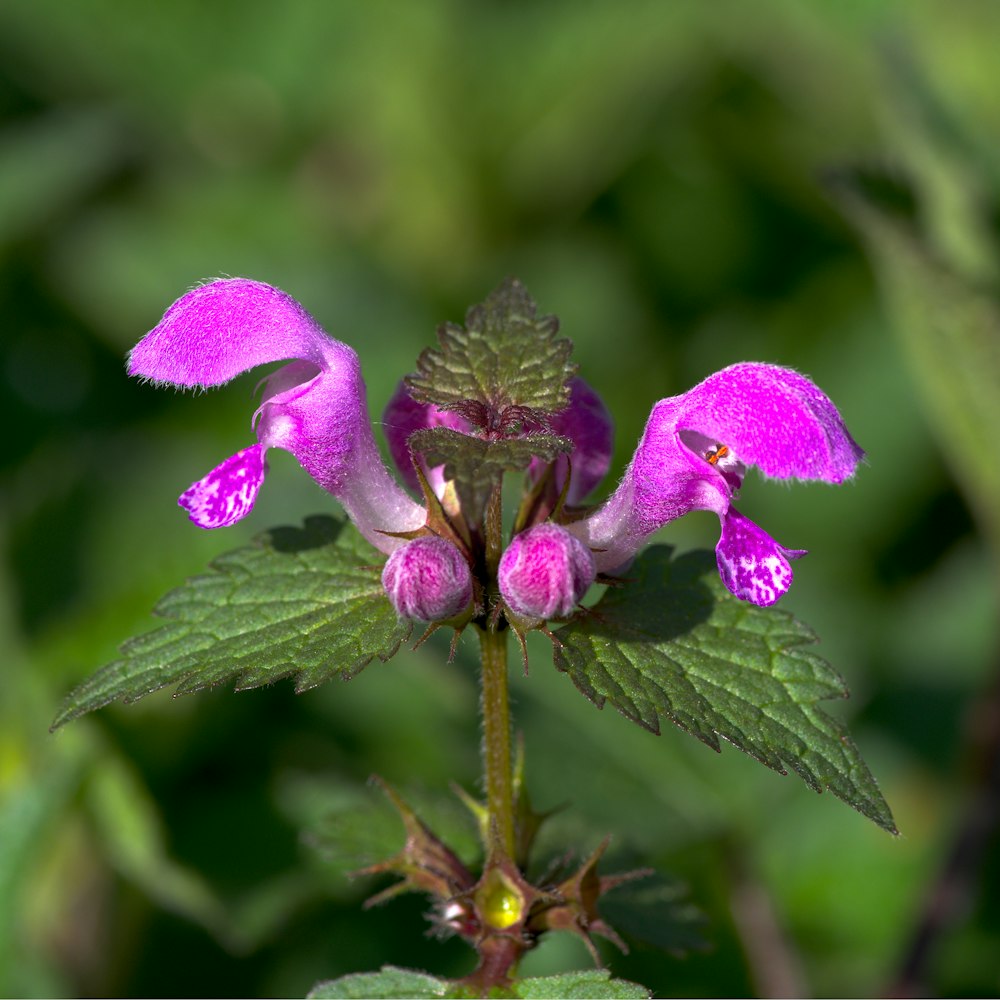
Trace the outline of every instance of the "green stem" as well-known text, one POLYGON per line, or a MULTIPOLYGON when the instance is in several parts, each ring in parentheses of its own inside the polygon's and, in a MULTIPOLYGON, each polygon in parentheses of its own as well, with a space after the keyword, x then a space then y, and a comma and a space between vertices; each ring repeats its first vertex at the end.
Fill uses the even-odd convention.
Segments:
POLYGON ((482 661, 483 752, 489 829, 495 830, 496 841, 510 859, 514 857, 515 849, 513 782, 511 754, 511 731, 508 691, 507 654, 507 632, 480 629, 482 661))

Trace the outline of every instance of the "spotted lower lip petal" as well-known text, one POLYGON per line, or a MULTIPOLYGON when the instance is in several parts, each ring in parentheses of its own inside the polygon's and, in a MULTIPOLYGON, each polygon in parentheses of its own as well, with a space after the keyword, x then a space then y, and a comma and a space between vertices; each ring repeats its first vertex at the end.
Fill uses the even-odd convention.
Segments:
POLYGON ((201 528, 208 529, 233 525, 247 515, 253 507, 266 473, 264 449, 259 443, 244 449, 230 457, 185 491, 178 500, 179 505, 188 511, 189 519, 201 528))
POLYGON ((760 606, 771 606, 787 592, 792 582, 793 572, 790 561, 806 554, 805 550, 790 550, 783 547, 755 523, 731 507, 722 520, 721 536, 716 549, 717 564, 723 584, 738 598, 760 606))

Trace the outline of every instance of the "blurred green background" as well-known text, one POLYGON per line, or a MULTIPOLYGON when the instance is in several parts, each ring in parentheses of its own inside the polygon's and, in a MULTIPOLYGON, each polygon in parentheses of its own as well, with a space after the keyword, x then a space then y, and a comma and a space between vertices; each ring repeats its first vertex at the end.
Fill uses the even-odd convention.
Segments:
MULTIPOLYGON (((824 183, 828 170, 865 162, 890 168, 923 210, 910 214, 947 266, 950 293, 989 289, 994 274, 1000 101, 995 64, 1000 4, 912 0, 689 2, 174 2, 6 0, 0 5, 0 406, 6 435, 0 474, 0 628, 0 993, 5 995, 300 996, 317 980, 390 962, 450 975, 469 971, 469 951, 428 938, 419 898, 362 913, 358 902, 376 886, 349 880, 315 843, 331 810, 375 811, 370 772, 445 812, 448 779, 475 788, 478 772, 477 688, 472 640, 450 667, 440 642, 371 667, 357 680, 296 697, 288 684, 235 696, 225 691, 109 708, 50 737, 46 729, 65 693, 151 622, 148 609, 163 592, 263 529, 330 509, 330 500, 282 453, 249 521, 219 533, 198 532, 175 505, 180 490, 250 440, 253 375, 216 394, 185 396, 128 381, 123 355, 188 286, 215 275, 246 275, 282 286, 362 356, 374 419, 439 322, 459 319, 507 273, 517 274, 575 342, 581 370, 616 414, 615 476, 621 473, 652 404, 738 359, 780 362, 810 374, 836 401, 871 463, 844 489, 747 482, 740 507, 787 546, 812 550, 783 605, 813 626, 853 697, 829 709, 847 719, 894 812, 903 836, 893 840, 830 796, 819 797, 728 749, 718 756, 677 730, 656 738, 590 706, 551 665, 544 641, 534 646, 530 677, 514 677, 516 723, 525 732, 532 797, 540 808, 570 801, 560 830, 587 852, 608 832, 625 866, 640 858, 680 881, 705 916, 707 950, 679 958, 637 947, 613 969, 666 995, 877 995, 911 988, 942 996, 1000 992, 997 808, 984 768, 996 730, 997 573, 982 469, 996 468, 997 424, 962 429, 933 393, 937 374, 962 363, 986 386, 967 395, 988 401, 992 362, 954 345, 922 368, 875 275, 906 304, 915 301, 868 252, 824 183), (958 850, 956 901, 921 947, 913 945, 956 840, 979 808, 980 840, 958 850)), ((578 942, 553 938, 526 963, 537 973, 588 964, 578 942)), ((715 518, 701 513, 669 526, 662 537, 683 548, 715 545, 715 518)))

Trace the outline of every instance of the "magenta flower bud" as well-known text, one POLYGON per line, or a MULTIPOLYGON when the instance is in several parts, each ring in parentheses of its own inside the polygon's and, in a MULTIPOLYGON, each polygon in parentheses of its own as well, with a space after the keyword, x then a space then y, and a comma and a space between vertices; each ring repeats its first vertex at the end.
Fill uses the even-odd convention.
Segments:
POLYGON ((473 599, 472 577, 468 562, 456 545, 436 535, 424 535, 405 543, 391 554, 383 570, 382 583, 390 600, 400 616, 431 622, 443 621, 453 618, 469 608, 473 599))
POLYGON ((569 616, 595 579, 596 571, 594 558, 587 546, 556 523, 547 522, 535 526, 515 536, 501 558, 498 574, 500 592, 507 605, 516 613, 534 618, 544 619, 569 616))
POLYGON ((382 552, 392 552, 402 541, 385 533, 413 531, 424 524, 426 512, 392 479, 380 457, 368 416, 365 387, 355 351, 328 335, 299 303, 280 290, 259 282, 240 278, 215 281, 188 292, 169 308, 158 325, 135 346, 129 356, 128 372, 159 384, 202 388, 220 385, 261 364, 282 360, 290 362, 265 378, 263 400, 252 419, 258 442, 232 455, 182 494, 179 501, 195 524, 205 529, 231 525, 250 513, 267 471, 266 450, 276 446, 291 452, 312 478, 340 501, 362 534, 382 552))

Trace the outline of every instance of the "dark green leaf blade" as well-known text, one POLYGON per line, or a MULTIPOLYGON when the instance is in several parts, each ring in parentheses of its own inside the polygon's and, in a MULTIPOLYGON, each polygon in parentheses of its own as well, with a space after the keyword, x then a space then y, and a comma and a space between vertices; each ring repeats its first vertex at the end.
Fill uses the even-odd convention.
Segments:
POLYGON ((438 329, 440 348, 425 350, 417 361, 417 372, 406 379, 411 395, 418 401, 450 409, 472 400, 480 403, 495 414, 511 406, 524 407, 542 414, 557 412, 569 403, 568 383, 576 368, 569 360, 572 350, 571 341, 557 336, 558 320, 552 316, 537 317, 537 306, 519 280, 508 278, 481 303, 467 312, 465 329, 449 323, 438 329))
POLYGON ((535 456, 547 463, 553 462, 559 454, 571 454, 574 443, 568 438, 539 433, 517 438, 486 439, 439 427, 419 430, 410 436, 409 443, 411 450, 422 455, 428 466, 444 465, 445 479, 455 481, 464 512, 473 517, 480 513, 493 488, 500 480, 504 472, 524 470, 535 456))
POLYGON ((52 725, 54 729, 83 714, 120 699, 128 703, 174 683, 179 695, 233 681, 239 691, 295 675, 299 692, 336 677, 351 679, 375 657, 387 661, 407 635, 409 626, 398 619, 381 586, 379 563, 383 558, 343 518, 310 517, 303 528, 278 528, 264 534, 251 545, 224 555, 211 564, 209 571, 164 596, 153 613, 171 620, 162 627, 131 640, 122 647, 122 658, 101 669, 72 692, 52 725))
MULTIPOLYGON (((400 851, 405 832, 400 814, 382 791, 372 786, 360 786, 325 775, 286 774, 282 779, 281 797, 283 812, 303 835, 304 842, 314 851, 327 869, 338 878, 386 859, 400 851)), ((481 852, 481 844, 471 814, 454 795, 434 795, 406 788, 402 797, 439 837, 464 860, 472 861, 481 852)))
POLYGON ((847 696, 843 681, 824 660, 807 648, 817 637, 787 613, 738 601, 721 585, 712 555, 698 551, 672 560, 669 546, 652 546, 637 559, 624 586, 610 589, 589 616, 578 618, 559 630, 554 662, 598 708, 608 702, 629 719, 658 734, 662 716, 718 751, 721 737, 781 774, 792 768, 815 791, 827 789, 889 832, 897 832, 890 812, 870 772, 842 724, 816 706, 821 699, 847 696))

